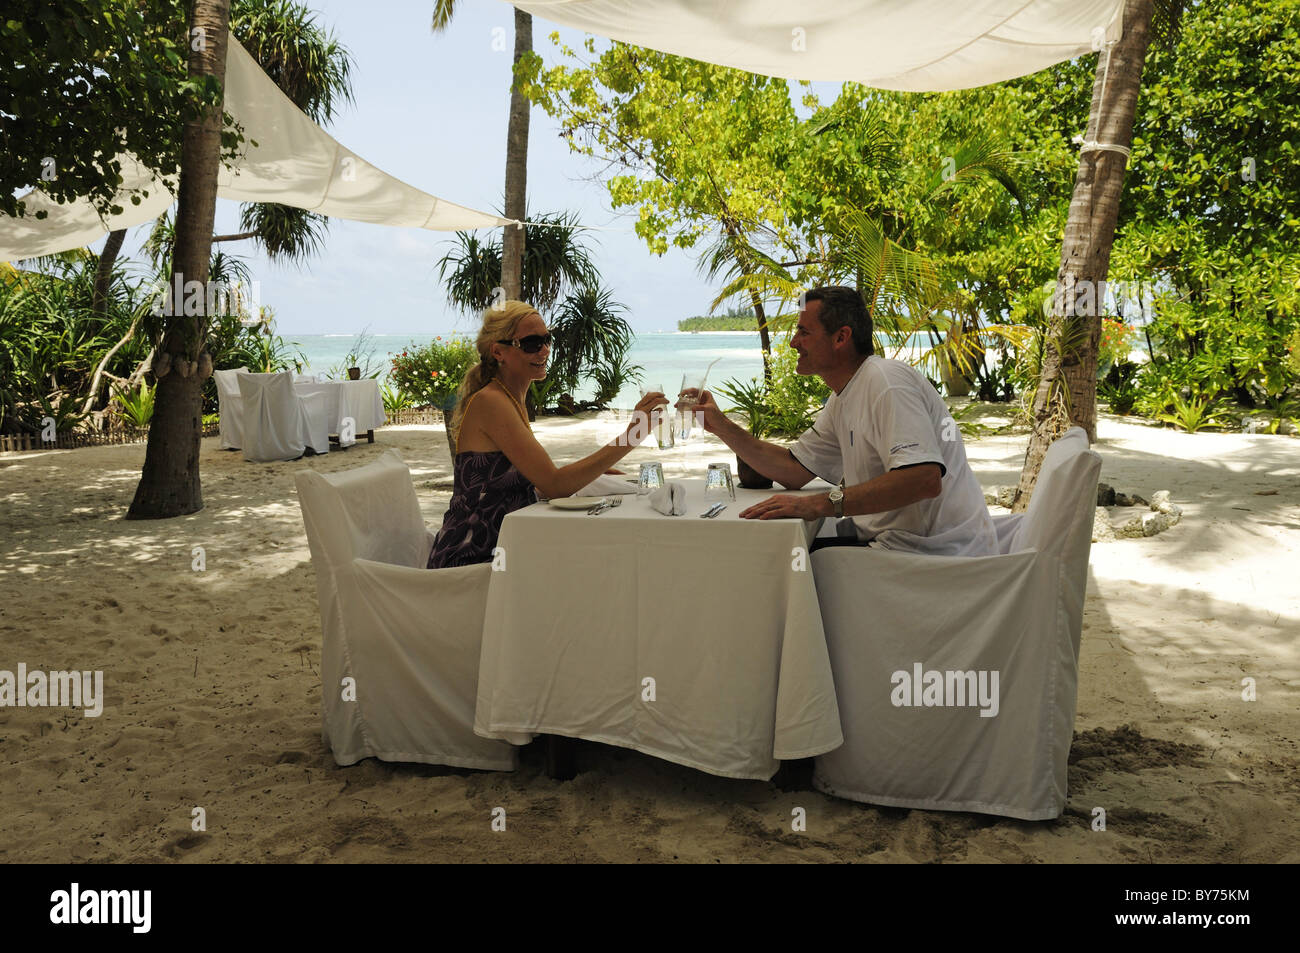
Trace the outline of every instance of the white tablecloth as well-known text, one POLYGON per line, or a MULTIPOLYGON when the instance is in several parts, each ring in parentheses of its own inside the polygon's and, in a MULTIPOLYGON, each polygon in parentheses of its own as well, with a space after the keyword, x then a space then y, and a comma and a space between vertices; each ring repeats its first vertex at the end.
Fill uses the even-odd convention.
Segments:
POLYGON ((818 522, 740 520, 739 511, 779 490, 736 490, 737 499, 715 520, 698 518, 713 500, 705 498, 702 479, 687 480, 687 516, 668 517, 651 510, 647 497, 624 496, 622 505, 597 516, 538 504, 509 514, 502 524, 498 565, 491 578, 481 654, 475 733, 498 738, 521 732, 551 733, 619 745, 722 776, 768 780, 783 761, 822 754, 843 744, 839 715, 811 565, 804 552, 818 530, 818 522))
POLYGON ((384 424, 385 418, 382 398, 377 379, 363 379, 355 381, 298 382, 293 385, 299 396, 318 393, 326 395, 330 424, 330 433, 341 434, 343 420, 351 416, 355 423, 355 434, 363 434, 384 424))

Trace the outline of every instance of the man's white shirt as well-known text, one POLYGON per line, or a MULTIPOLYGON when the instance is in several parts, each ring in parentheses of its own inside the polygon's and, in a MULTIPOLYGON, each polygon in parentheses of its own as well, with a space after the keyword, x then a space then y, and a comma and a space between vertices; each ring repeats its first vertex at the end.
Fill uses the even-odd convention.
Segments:
POLYGON ((997 554, 996 533, 979 484, 968 464, 961 435, 944 402, 927 379, 909 364, 872 355, 865 360, 839 394, 832 393, 813 425, 791 448, 792 455, 807 469, 828 482, 838 483, 843 477, 846 487, 866 482, 894 469, 921 463, 939 463, 942 473, 941 495, 886 512, 851 517, 858 538, 888 549, 938 555, 976 556, 997 554))

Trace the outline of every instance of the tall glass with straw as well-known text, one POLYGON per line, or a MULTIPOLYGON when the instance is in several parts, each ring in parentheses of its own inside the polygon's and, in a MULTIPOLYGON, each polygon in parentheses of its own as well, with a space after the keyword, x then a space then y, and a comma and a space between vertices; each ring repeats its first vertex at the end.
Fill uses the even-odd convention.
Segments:
POLYGON ((681 406, 678 411, 678 424, 677 431, 683 441, 687 440, 691 433, 695 415, 695 408, 706 387, 708 374, 720 358, 716 359, 710 363, 701 377, 694 397, 688 396, 684 393, 687 388, 687 374, 683 374, 682 382, 679 391, 679 399, 681 406))

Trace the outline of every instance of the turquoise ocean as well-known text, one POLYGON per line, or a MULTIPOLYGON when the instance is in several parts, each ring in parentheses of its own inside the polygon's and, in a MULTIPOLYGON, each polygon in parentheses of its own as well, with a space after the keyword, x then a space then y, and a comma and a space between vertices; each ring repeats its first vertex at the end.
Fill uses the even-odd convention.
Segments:
MULTIPOLYGON (((634 335, 628 355, 629 363, 642 366, 641 380, 644 384, 656 388, 662 386, 670 396, 675 395, 685 374, 688 386, 696 386, 700 377, 713 361, 718 360, 709 372, 708 383, 713 386, 734 379, 744 382, 762 375, 761 345, 757 332, 674 332, 645 332, 634 335)), ((303 372, 320 373, 338 369, 356 341, 353 335, 286 334, 282 337, 302 353, 308 364, 303 372)), ((428 338, 410 335, 370 334, 366 346, 373 348, 370 364, 371 370, 382 370, 380 381, 384 380, 393 355, 412 343, 422 343, 428 338)), ((639 398, 638 387, 633 383, 620 392, 613 406, 627 408, 634 406, 639 398)), ((588 399, 595 395, 589 385, 578 388, 577 399, 588 399)), ((719 394, 718 404, 725 409, 731 405, 719 394)), ((773 349, 786 346, 779 337, 773 341, 773 349)))

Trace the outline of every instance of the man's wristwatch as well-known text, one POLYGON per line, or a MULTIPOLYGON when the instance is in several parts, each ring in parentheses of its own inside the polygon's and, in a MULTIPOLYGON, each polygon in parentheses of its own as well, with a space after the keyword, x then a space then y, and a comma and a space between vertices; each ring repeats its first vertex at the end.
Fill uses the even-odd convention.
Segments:
POLYGON ((838 485, 829 492, 829 499, 833 507, 835 517, 840 518, 844 517, 843 508, 844 491, 843 488, 844 483, 843 478, 838 485))

